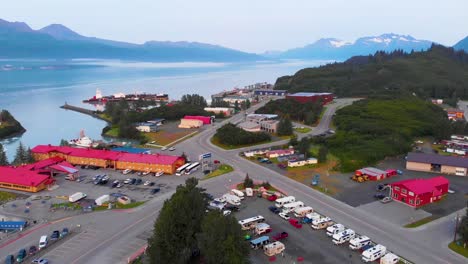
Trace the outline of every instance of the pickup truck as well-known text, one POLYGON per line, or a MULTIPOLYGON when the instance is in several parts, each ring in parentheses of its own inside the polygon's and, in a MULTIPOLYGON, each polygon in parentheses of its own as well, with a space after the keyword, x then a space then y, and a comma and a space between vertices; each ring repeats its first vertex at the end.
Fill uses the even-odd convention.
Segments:
POLYGON ((302 224, 296 219, 289 219, 289 223, 295 227, 296 228, 302 228, 302 224))
POLYGON ((284 239, 288 237, 288 233, 286 232, 280 232, 282 233, 278 233, 275 235, 273 237, 274 240, 277 241, 284 239))

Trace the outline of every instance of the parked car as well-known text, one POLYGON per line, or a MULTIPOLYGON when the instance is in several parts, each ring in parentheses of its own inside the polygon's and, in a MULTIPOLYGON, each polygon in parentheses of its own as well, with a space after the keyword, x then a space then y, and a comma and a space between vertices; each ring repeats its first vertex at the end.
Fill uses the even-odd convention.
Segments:
POLYGON ((125 176, 126 175, 132 172, 132 170, 128 169, 126 169, 122 172, 125 176))
POLYGON ((167 147, 163 147, 162 146, 161 151, 163 151, 167 150, 167 147))
POLYGON ((124 184, 131 184, 129 183, 133 180, 130 178, 126 178, 128 179, 124 180, 124 184))
POLYGON ((269 206, 269 210, 274 213, 277 214, 278 214, 282 211, 280 209, 275 206, 269 206))
POLYGON ((32 263, 39 264, 49 264, 49 261, 48 260, 44 258, 39 258, 41 259, 36 259, 32 261, 32 263))
POLYGON ((379 200, 383 203, 388 203, 392 201, 392 198, 390 197, 386 197, 384 198, 381 200, 379 200))
POLYGON ((277 198, 279 198, 275 195, 272 195, 268 196, 267 200, 268 198, 268 201, 276 201, 277 198))
POLYGON ((52 233, 52 235, 50 237, 51 240, 57 240, 60 236, 60 231, 56 230, 55 229, 52 233))
POLYGON ((159 192, 160 190, 160 188, 156 188, 152 189, 150 193, 153 194, 155 194, 159 192))
POLYGON ((147 186, 154 186, 156 184, 153 182, 149 182, 151 183, 147 186))
POLYGON ((273 236, 273 239, 277 241, 284 239, 288 237, 288 233, 286 232, 280 232, 273 236))
POLYGON ((136 179, 135 184, 135 185, 139 185, 143 183, 142 179, 136 179))
POLYGON ((388 184, 378 184, 376 188, 377 191, 381 191, 385 189, 386 187, 387 189, 388 184))
POLYGON ((111 193, 110 196, 117 198, 124 196, 125 196, 125 194, 119 193, 111 193))
POLYGON ((161 171, 159 171, 155 173, 155 177, 159 177, 163 175, 165 173, 161 171))
POLYGON ((145 186, 149 186, 151 183, 151 181, 145 181, 143 185, 145 186))
POLYGON ((136 184, 137 179, 133 178, 132 177, 129 184, 132 185, 136 184))
POLYGON ((272 164, 272 161, 270 160, 265 161, 266 164, 272 164))
POLYGON ((116 188, 119 184, 120 182, 117 180, 112 183, 111 188, 116 188))
POLYGON ((5 264, 13 264, 15 261, 15 259, 13 255, 8 255, 5 260, 5 264))
POLYGON ((27 255, 27 253, 25 249, 20 249, 16 258, 16 262, 21 263, 22 263, 27 255))
POLYGON ((36 246, 35 245, 31 245, 33 246, 30 246, 28 253, 29 255, 33 255, 37 253, 38 250, 36 246))
POLYGON ((375 195, 374 193, 374 198, 381 200, 385 198, 387 196, 385 194, 381 193, 376 193, 375 195))
POLYGON ((142 176, 143 174, 143 172, 138 172, 137 174, 138 176, 142 176))
POLYGON ((286 169, 287 167, 287 165, 282 163, 278 164, 277 166, 282 169, 286 169))
POLYGON ((397 174, 400 175, 404 174, 403 173, 403 171, 401 170, 397 170, 397 174))
POLYGON ((148 171, 146 171, 141 174, 145 176, 147 175, 151 172, 148 171))
POLYGON ((169 148, 169 151, 174 151, 175 150, 175 146, 174 148, 173 146, 169 148))
POLYGON ((231 211, 229 210, 224 210, 223 212, 223 216, 227 216, 231 214, 231 211))
POLYGON ((285 220, 290 220, 290 218, 286 213, 282 212, 281 211, 278 215, 285 220))
POLYGON ((218 160, 214 160, 214 164, 220 164, 220 161, 218 160))
POLYGON ((296 228, 302 228, 302 224, 298 221, 300 220, 294 219, 290 219, 288 220, 290 224, 294 226, 296 228))
POLYGON ((236 205, 227 204, 224 208, 224 209, 232 211, 238 211, 240 210, 239 207, 235 206, 236 205))
POLYGON ((123 186, 122 183, 119 182, 116 187, 117 188, 121 188, 123 186))
POLYGON ((60 236, 63 237, 67 236, 69 233, 69 229, 65 227, 66 228, 63 228, 61 233, 60 236))

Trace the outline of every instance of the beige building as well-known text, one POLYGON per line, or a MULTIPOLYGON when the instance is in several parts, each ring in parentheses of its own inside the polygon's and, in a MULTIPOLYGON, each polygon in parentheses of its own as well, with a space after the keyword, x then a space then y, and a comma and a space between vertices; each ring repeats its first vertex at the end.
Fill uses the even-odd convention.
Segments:
POLYGON ((223 107, 205 107, 204 110, 208 112, 211 112, 217 114, 223 113, 225 117, 231 116, 233 112, 233 108, 223 107))
POLYGON ((468 159, 466 158, 454 156, 444 156, 435 154, 415 153, 408 153, 406 160, 406 168, 410 170, 440 173, 457 175, 458 176, 467 176, 468 163, 468 159))
POLYGON ((181 121, 180 125, 177 127, 182 128, 199 128, 203 126, 203 121, 199 120, 191 119, 186 119, 182 118, 181 121))

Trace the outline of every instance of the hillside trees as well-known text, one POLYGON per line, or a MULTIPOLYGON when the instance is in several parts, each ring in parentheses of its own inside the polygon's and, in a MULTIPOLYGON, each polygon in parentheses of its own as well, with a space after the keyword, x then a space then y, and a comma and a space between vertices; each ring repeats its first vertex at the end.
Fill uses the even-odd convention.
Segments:
POLYGON ((300 103, 292 99, 281 99, 277 100, 272 100, 254 112, 260 114, 277 114, 282 117, 287 117, 293 120, 304 123, 308 125, 314 124, 318 119, 323 107, 320 101, 316 102, 300 103))
POLYGON ((278 124, 277 132, 278 136, 289 136, 293 134, 293 126, 291 121, 289 118, 289 116, 286 116, 280 120, 278 124))
POLYGON ((5 166, 9 165, 8 160, 6 156, 6 154, 2 144, 0 142, 0 166, 5 166))
POLYGON ((271 136, 264 132, 249 132, 242 129, 233 124, 229 123, 218 129, 214 137, 216 139, 222 144, 227 145, 238 146, 242 145, 253 144, 267 141, 271 140, 271 136))

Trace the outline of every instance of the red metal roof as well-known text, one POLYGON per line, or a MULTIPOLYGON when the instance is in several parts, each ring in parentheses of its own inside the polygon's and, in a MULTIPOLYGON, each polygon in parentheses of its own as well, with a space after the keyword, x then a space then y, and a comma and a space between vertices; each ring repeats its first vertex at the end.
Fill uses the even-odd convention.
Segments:
POLYGON ((449 181, 444 177, 442 176, 438 176, 433 178, 427 179, 411 179, 395 182, 390 185, 392 186, 399 185, 404 187, 413 192, 416 194, 422 194, 430 192, 437 191, 437 188, 439 188, 444 185, 449 185, 449 181))
POLYGON ((99 159, 124 161, 128 162, 143 163, 156 164, 171 165, 181 157, 177 156, 155 154, 139 154, 116 152, 118 151, 102 150, 88 149, 68 147, 56 146, 44 145, 40 145, 33 148, 32 151, 34 153, 42 153, 57 152, 66 154, 71 156, 91 158, 99 159))
POLYGON ((30 170, 37 170, 45 168, 49 166, 54 165, 63 161, 64 161, 64 159, 60 157, 51 157, 53 158, 46 159, 32 164, 28 164, 21 167, 30 170))
POLYGON ((51 177, 46 175, 39 174, 36 172, 20 167, 0 167, 0 182, 19 185, 28 186, 37 186, 46 181, 51 177))

